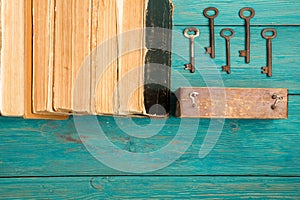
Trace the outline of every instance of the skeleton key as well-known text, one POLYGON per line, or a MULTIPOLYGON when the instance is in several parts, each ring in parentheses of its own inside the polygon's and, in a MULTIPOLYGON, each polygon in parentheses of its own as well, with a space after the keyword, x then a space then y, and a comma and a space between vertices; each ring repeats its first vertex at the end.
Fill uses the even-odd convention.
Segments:
POLYGON ((213 7, 207 7, 203 12, 204 16, 209 19, 210 27, 210 47, 206 47, 206 54, 210 54, 211 58, 215 58, 215 45, 214 28, 214 18, 216 18, 218 16, 219 12, 217 8, 213 7), (214 13, 213 15, 209 15, 208 12, 209 11, 214 11, 214 13))
POLYGON ((262 37, 266 39, 267 41, 267 66, 261 68, 262 70, 262 74, 267 74, 267 76, 271 77, 272 75, 272 39, 276 37, 277 33, 275 29, 271 28, 265 28, 267 29, 263 29, 261 33, 262 37), (268 35, 265 33, 269 32, 273 34, 272 35, 268 35))
POLYGON ((232 29, 228 28, 223 28, 225 29, 222 29, 220 33, 221 37, 225 38, 226 42, 226 61, 227 65, 226 66, 222 66, 222 71, 226 71, 228 75, 229 73, 230 75, 231 70, 230 69, 230 40, 234 35, 234 31, 232 29), (227 31, 230 34, 226 34, 227 31))
POLYGON ((245 50, 241 50, 239 51, 240 55, 240 57, 245 57, 245 61, 246 63, 250 63, 250 19, 254 17, 255 16, 255 12, 252 8, 248 7, 247 7, 240 9, 239 14, 240 18, 244 19, 245 20, 246 32, 246 48, 245 50), (246 16, 243 14, 245 10, 250 12, 250 15, 248 16, 246 16))
POLYGON ((194 73, 195 71, 195 66, 194 49, 194 38, 198 37, 200 34, 200 33, 199 29, 192 27, 190 28, 186 28, 184 31, 184 36, 190 40, 190 62, 189 64, 185 64, 185 70, 190 70, 191 73, 194 73), (190 34, 192 32, 195 34, 190 34))

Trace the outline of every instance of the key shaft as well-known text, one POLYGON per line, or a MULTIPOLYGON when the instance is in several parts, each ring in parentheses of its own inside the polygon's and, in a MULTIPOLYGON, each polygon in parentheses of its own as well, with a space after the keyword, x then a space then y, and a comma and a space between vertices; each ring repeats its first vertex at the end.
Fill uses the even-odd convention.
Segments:
POLYGON ((195 71, 195 63, 194 48, 194 37, 191 37, 189 40, 190 44, 190 48, 189 46, 190 52, 190 65, 191 69, 190 69, 193 74, 195 71))
POLYGON ((223 37, 226 41, 226 66, 222 66, 222 71, 226 71, 228 75, 229 74, 231 73, 231 66, 230 53, 231 55, 230 50, 230 40, 234 35, 234 31, 232 29, 228 28, 223 28, 225 29, 222 29, 220 33, 221 37, 223 37), (230 34, 226 34, 227 31, 230 34))
POLYGON ((240 57, 245 57, 245 61, 246 63, 250 63, 250 47, 251 49, 250 42, 250 19, 254 17, 255 16, 255 12, 252 8, 246 7, 244 8, 242 8, 239 13, 240 17, 245 20, 245 50, 241 50, 239 51, 240 55, 240 57), (244 11, 249 11, 250 13, 250 15, 249 16, 245 16, 244 13, 244 11))
POLYGON ((214 26, 214 19, 218 16, 219 12, 217 8, 213 7, 209 7, 205 9, 204 9, 203 13, 205 17, 209 19, 210 33, 210 46, 208 47, 206 47, 206 54, 210 54, 211 59, 212 58, 215 58, 215 38, 214 33, 215 35, 214 26), (214 13, 213 15, 209 15, 208 13, 209 11, 213 11, 214 13))

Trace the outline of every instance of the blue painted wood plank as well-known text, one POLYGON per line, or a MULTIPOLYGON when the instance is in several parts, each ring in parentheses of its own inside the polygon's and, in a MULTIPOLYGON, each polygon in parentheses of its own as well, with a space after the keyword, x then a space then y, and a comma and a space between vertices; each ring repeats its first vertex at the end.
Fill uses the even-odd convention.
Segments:
MULTIPOLYGON (((221 134, 215 146, 205 158, 199 158, 199 151, 202 147, 211 120, 202 119, 198 122, 192 119, 179 119, 172 117, 168 119, 159 119, 152 121, 148 119, 134 119, 134 122, 143 127, 131 126, 128 118, 98 117, 99 122, 109 140, 121 149, 137 153, 158 151, 168 143, 179 144, 183 141, 174 139, 181 127, 187 139, 192 139, 191 145, 182 156, 169 166, 158 171, 153 172, 149 174, 175 175, 173 174, 190 175, 293 175, 299 176, 300 172, 300 96, 292 95, 289 99, 289 119, 285 120, 226 120, 221 134), (143 139, 132 136, 134 135, 140 136, 156 133, 153 137, 143 139), (195 130, 196 130, 196 138, 192 138, 195 130)), ((90 175, 129 174, 131 173, 114 170, 101 163, 90 154, 82 143, 74 126, 73 117, 67 121, 27 120, 16 118, 8 118, 0 117, 0 176, 29 176, 90 175)), ((158 156, 158 162, 173 156, 178 152, 158 156)), ((99 136, 97 132, 87 138, 92 141, 99 142, 99 136)), ((110 159, 118 161, 120 154, 116 153, 104 155, 111 156, 110 159)), ((124 156, 128 164, 136 164, 131 158, 124 156)), ((86 131, 91 131, 92 127, 86 121, 86 131)), ((144 162, 137 164, 144 166, 150 163, 144 162)), ((213 136, 218 131, 212 131, 209 136, 213 136)))
POLYGON ((244 21, 239 17, 239 10, 244 7, 252 7, 255 11, 255 17, 251 20, 251 24, 256 25, 300 25, 300 1, 296 0, 282 0, 278 1, 258 0, 255 1, 251 0, 238 1, 232 0, 221 0, 217 1, 203 0, 199 1, 189 0, 181 1, 183 0, 172 0, 175 6, 174 15, 174 25, 208 25, 208 19, 203 16, 203 10, 208 7, 216 7, 220 11, 219 16, 215 20, 215 25, 243 25, 244 21))
POLYGON ((161 199, 188 199, 192 198, 217 199, 237 199, 244 198, 267 199, 300 199, 300 178, 253 177, 168 177, 152 177, 142 176, 138 177, 127 176, 123 177, 117 176, 114 177, 106 176, 104 177, 78 177, 70 178, 66 177, 60 178, 20 178, 0 179, 0 198, 3 199, 129 199, 133 198, 138 199, 150 198, 161 199))
POLYGON ((244 28, 240 27, 230 27, 235 31, 235 35, 231 40, 231 74, 229 75, 221 71, 221 66, 226 65, 225 42, 224 38, 220 37, 219 32, 227 26, 215 27, 216 49, 216 58, 212 59, 205 52, 204 47, 209 46, 209 27, 205 26, 197 26, 200 30, 200 37, 195 38, 195 59, 197 72, 193 74, 183 69, 184 64, 189 63, 189 40, 182 35, 184 29, 190 26, 174 26, 173 43, 172 68, 172 90, 174 91, 180 87, 189 86, 197 87, 201 86, 206 87, 206 86, 215 87, 223 86, 227 87, 266 88, 288 88, 290 94, 300 94, 300 61, 299 57, 300 47, 300 41, 298 37, 300 31, 300 27, 274 27, 277 31, 277 36, 273 41, 273 76, 271 77, 261 74, 261 67, 266 65, 266 40, 261 37, 261 31, 266 26, 251 28, 251 60, 250 64, 245 64, 244 57, 239 57, 238 51, 244 49, 245 38, 244 37, 244 28))

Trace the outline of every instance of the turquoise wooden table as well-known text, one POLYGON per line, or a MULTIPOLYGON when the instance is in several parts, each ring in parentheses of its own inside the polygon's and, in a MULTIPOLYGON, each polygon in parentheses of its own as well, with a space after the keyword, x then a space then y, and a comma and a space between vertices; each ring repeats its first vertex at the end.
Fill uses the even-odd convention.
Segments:
MULTIPOLYGON (((107 117, 96 117, 106 137, 116 146, 131 153, 141 153, 158 151, 168 144, 182 143, 176 136, 182 128, 185 132, 185 138, 192 138, 191 143, 181 156, 167 166, 156 170, 143 173, 135 173, 128 170, 117 170, 100 161, 89 152, 84 139, 97 141, 97 134, 85 139, 78 129, 78 117, 72 117, 66 121, 30 120, 2 117, 0 119, 0 199, 66 199, 122 199, 137 198, 178 199, 199 198, 230 199, 245 198, 276 199, 300 199, 300 62, 299 58, 300 48, 299 34, 300 30, 300 1, 294 0, 269 1, 259 0, 234 1, 232 0, 216 1, 172 0, 175 5, 172 69, 172 91, 183 86, 212 86, 263 88, 289 88, 289 119, 279 120, 215 120, 215 124, 223 124, 221 132, 215 131, 208 132, 213 122, 209 119, 179 119, 172 116, 167 119, 132 119, 136 126, 131 127, 127 118, 107 117), (244 49, 244 21, 238 17, 238 11, 245 6, 254 8, 256 15, 251 21, 251 64, 244 64, 244 58, 238 56, 238 50, 244 49), (203 9, 210 6, 218 7, 220 14, 215 20, 216 42, 216 57, 214 61, 204 54, 204 47, 209 45, 209 33, 208 20, 202 16, 203 9), (181 33, 185 28, 194 26, 200 29, 201 35, 196 40, 196 66, 198 70, 193 74, 183 70, 183 66, 189 60, 188 41, 181 33), (273 77, 260 74, 260 67, 266 65, 266 42, 260 35, 261 30, 267 27, 275 28, 278 33, 273 42, 273 77), (220 29, 229 27, 235 30, 235 35, 231 42, 232 62, 232 73, 229 75, 218 70, 225 62, 225 40, 219 36, 220 29), (218 139, 207 155, 199 158, 199 151, 204 148, 210 135, 218 139), (136 135, 152 135, 154 130, 158 133, 148 138, 140 138, 136 135)), ((123 162, 124 166, 144 165, 149 166, 148 162, 134 163, 128 158, 128 162, 123 162)), ((166 160, 178 153, 174 150, 172 154, 160 155, 157 160, 166 160)), ((105 152, 109 155, 117 155, 112 152, 105 152)), ((94 128, 86 126, 88 131, 94 128)), ((111 160, 119 158, 112 156, 111 160)))

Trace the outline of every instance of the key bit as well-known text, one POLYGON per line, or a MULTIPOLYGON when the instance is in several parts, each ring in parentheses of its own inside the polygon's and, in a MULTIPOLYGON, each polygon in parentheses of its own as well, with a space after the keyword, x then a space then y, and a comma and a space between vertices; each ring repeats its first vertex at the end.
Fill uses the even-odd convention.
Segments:
POLYGON ((239 14, 240 18, 244 19, 245 21, 245 27, 246 31, 245 38, 246 42, 245 46, 245 50, 240 50, 239 52, 239 56, 241 57, 245 57, 245 61, 246 63, 250 63, 250 19, 254 17, 255 16, 255 12, 252 8, 248 7, 247 7, 240 9, 239 14), (249 16, 245 16, 244 13, 245 11, 249 11, 250 13, 250 15, 249 16))
POLYGON ((272 75, 272 39, 276 37, 277 33, 275 29, 271 28, 267 28, 262 30, 261 34, 264 39, 266 39, 267 53, 267 66, 262 67, 262 74, 266 74, 269 77, 273 76, 272 75), (268 32, 272 34, 271 35, 267 34, 268 32))
POLYGON ((195 66, 194 49, 194 38, 198 37, 200 34, 200 33, 199 29, 192 27, 188 28, 187 27, 184 31, 184 36, 189 39, 190 43, 190 63, 186 64, 185 63, 185 70, 190 70, 191 73, 194 73, 195 71, 195 66))
POLYGON ((206 47, 206 54, 210 54, 211 58, 215 58, 215 45, 214 28, 214 18, 216 18, 218 16, 219 12, 217 8, 213 7, 209 7, 205 9, 204 8, 203 14, 205 17, 209 19, 210 29, 210 46, 208 47, 206 47), (210 11, 214 11, 214 13, 213 15, 209 15, 208 12, 210 11))
POLYGON ((226 66, 222 66, 222 71, 226 71, 228 75, 229 74, 231 73, 230 53, 230 40, 234 35, 234 31, 232 29, 228 28, 223 28, 225 29, 222 29, 220 33, 221 37, 223 37, 226 41, 226 66))

